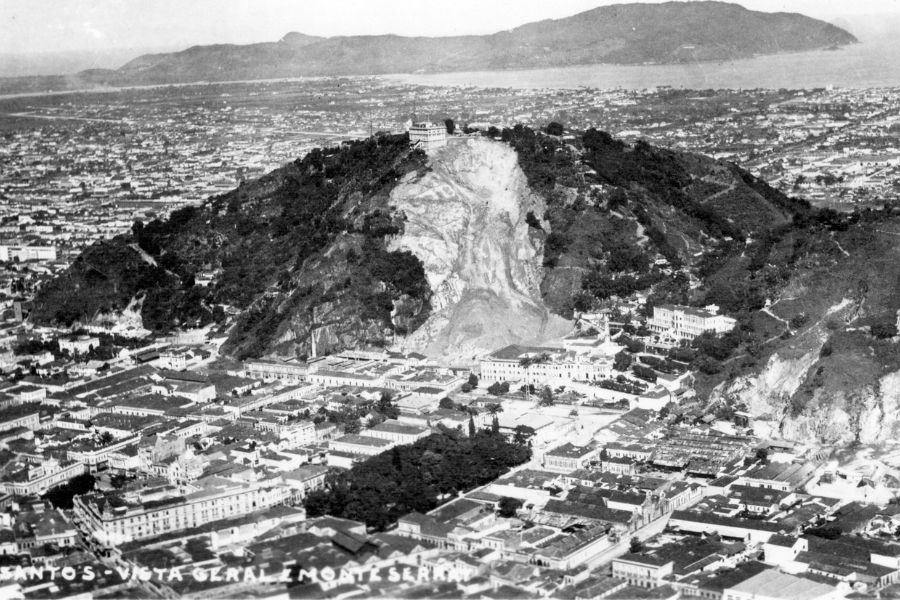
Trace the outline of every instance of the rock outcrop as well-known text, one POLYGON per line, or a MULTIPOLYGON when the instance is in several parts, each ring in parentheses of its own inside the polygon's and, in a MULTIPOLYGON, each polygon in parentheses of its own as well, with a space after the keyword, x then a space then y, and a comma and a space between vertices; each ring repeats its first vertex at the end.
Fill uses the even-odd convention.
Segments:
POLYGON ((424 325, 402 342, 406 348, 459 361, 471 361, 479 354, 512 343, 536 343, 565 334, 570 328, 569 322, 550 312, 541 299, 542 260, 544 232, 525 223, 527 214, 543 215, 545 207, 541 198, 532 193, 518 164, 516 153, 505 144, 481 139, 466 139, 438 151, 431 157, 430 170, 422 177, 411 175, 393 189, 390 205, 406 217, 404 231, 390 243, 391 250, 410 250, 421 260, 433 293, 431 299, 433 312, 424 325))

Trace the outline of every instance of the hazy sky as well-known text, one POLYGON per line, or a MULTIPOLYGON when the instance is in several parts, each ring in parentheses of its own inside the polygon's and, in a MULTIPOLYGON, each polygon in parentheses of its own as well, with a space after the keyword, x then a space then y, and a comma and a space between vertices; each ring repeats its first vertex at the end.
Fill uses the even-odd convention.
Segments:
MULTIPOLYGON (((388 33, 435 36, 491 33, 540 19, 565 17, 597 6, 619 3, 615 0, 0 0, 0 54, 23 54, 80 50, 97 51, 133 48, 181 48, 196 44, 275 41, 291 30, 325 36, 388 33)), ((900 0, 744 0, 739 3, 754 10, 800 12, 817 18, 832 19, 843 16, 889 13, 900 15, 900 0)))

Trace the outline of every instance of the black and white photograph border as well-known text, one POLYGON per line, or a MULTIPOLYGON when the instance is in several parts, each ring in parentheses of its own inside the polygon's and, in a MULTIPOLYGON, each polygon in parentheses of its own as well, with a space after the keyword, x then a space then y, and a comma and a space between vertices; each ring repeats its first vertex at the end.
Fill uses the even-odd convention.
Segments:
POLYGON ((900 39, 900 2, 893 0, 631 0, 337 0, 320 4, 299 0, 3 0, 0 4, 0 598, 12 600, 250 598, 270 600, 346 598, 827 600, 900 597, 900 39))

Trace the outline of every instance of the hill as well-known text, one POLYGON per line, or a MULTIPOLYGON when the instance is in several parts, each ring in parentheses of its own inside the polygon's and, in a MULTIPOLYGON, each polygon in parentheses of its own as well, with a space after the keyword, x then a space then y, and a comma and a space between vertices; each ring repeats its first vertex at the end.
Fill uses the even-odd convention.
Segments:
POLYGON ((632 146, 592 129, 565 140, 518 126, 495 133, 498 139, 465 139, 428 157, 408 147, 407 136, 384 136, 321 150, 197 207, 175 211, 168 220, 135 224, 131 232, 86 249, 65 274, 39 291, 32 315, 35 323, 68 325, 119 312, 140 315, 144 327, 158 332, 223 321, 228 311, 239 313, 224 350, 239 358, 271 354, 308 355, 313 336, 323 353, 366 344, 389 345, 395 340, 449 360, 471 360, 473 354, 509 342, 551 336, 575 310, 597 310, 611 298, 646 297, 648 312, 657 303, 718 304, 739 326, 721 339, 705 338, 676 354, 696 370, 698 395, 706 410, 722 414, 745 409, 788 438, 817 438, 828 443, 879 442, 900 434, 900 347, 896 324, 900 301, 900 216, 889 209, 842 215, 781 194, 732 163, 637 143, 632 146), (200 273, 214 275, 208 288, 195 283, 200 273))
POLYGON ((397 233, 403 224, 385 209, 389 191, 402 175, 425 167, 424 153, 410 150, 406 135, 378 137, 325 150, 314 150, 303 158, 202 205, 174 211, 168 220, 134 224, 132 231, 86 249, 63 275, 41 290, 35 302, 34 321, 66 325, 125 310, 130 304, 139 306, 144 328, 160 333, 174 328, 205 325, 224 320, 226 307, 242 313, 231 333, 225 350, 239 357, 256 356, 275 350, 308 352, 314 323, 321 350, 383 341, 394 332, 416 328, 428 314, 430 292, 420 263, 408 252, 386 250, 385 236, 397 233), (215 274, 215 283, 206 288, 194 282, 200 272, 215 274))
POLYGON ((851 33, 830 24, 798 14, 753 12, 738 5, 721 2, 671 2, 659 4, 623 4, 601 7, 562 19, 540 21, 491 35, 444 37, 405 37, 393 35, 318 37, 291 32, 277 42, 237 45, 195 46, 179 52, 142 55, 114 71, 83 72, 69 77, 9 80, 0 87, 9 91, 47 86, 135 85, 203 81, 248 80, 265 78, 540 68, 603 63, 622 64, 675 63, 731 59, 834 47, 857 42, 851 33))
MULTIPOLYGON (((409 148, 406 135, 377 137, 311 153, 299 160, 197 207, 176 210, 168 220, 134 224, 131 232, 87 248, 65 274, 39 291, 33 311, 34 322, 67 325, 139 310, 144 328, 158 332, 222 321, 229 309, 241 312, 225 349, 238 357, 309 353, 312 335, 323 352, 369 343, 384 344, 408 336, 408 345, 433 354, 461 358, 511 342, 534 342, 563 330, 564 319, 609 297, 653 290, 661 298, 678 300, 687 294, 689 280, 669 276, 684 265, 712 281, 718 264, 707 265, 702 258, 744 249, 751 235, 750 250, 770 248, 767 233, 788 225, 809 206, 787 198, 733 166, 703 157, 653 148, 641 142, 633 148, 593 129, 576 139, 577 147, 520 126, 502 131, 504 143, 475 138, 455 143, 430 157, 409 148), (196 285, 198 274, 214 277, 210 286, 196 285)), ((719 303, 736 310, 759 303, 766 291, 753 283, 740 290, 734 277, 711 292, 719 303)))
POLYGON ((856 42, 852 34, 826 23, 797 14, 756 12, 723 2, 671 2, 662 4, 626 4, 601 7, 563 19, 541 21, 491 35, 434 38, 388 35, 317 38, 297 33, 289 34, 279 42, 241 46, 225 45, 194 47, 181 52, 140 57, 120 68, 116 76, 132 82, 155 82, 333 75, 367 75, 407 72, 434 72, 472 70, 520 69, 600 63, 630 64, 691 62, 701 60, 720 60, 831 47, 856 42))
POLYGON ((697 376, 696 388, 704 410, 726 416, 743 409, 783 438, 834 444, 879 444, 900 435, 900 294, 900 214, 888 207, 847 214, 814 209, 803 200, 786 197, 735 165, 701 156, 655 148, 639 142, 631 147, 601 132, 589 131, 574 142, 578 148, 519 126, 501 134, 518 152, 519 160, 533 190, 545 200, 550 231, 545 242, 543 292, 545 303, 560 314, 595 308, 610 296, 645 295, 648 314, 654 305, 671 302, 700 306, 716 304, 739 321, 736 330, 720 339, 699 339, 692 348, 675 352, 673 358, 690 361, 697 376))

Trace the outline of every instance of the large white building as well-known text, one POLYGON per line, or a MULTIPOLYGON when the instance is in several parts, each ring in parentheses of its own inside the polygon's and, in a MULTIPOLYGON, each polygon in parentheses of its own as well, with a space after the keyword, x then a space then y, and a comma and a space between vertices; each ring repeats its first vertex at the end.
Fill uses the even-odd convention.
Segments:
POLYGON ((261 379, 265 381, 278 380, 287 381, 293 383, 299 383, 305 381, 308 368, 306 364, 296 359, 278 360, 257 359, 244 362, 244 374, 248 377, 256 379, 261 379))
POLYGON ((480 362, 480 373, 482 378, 489 381, 521 381, 527 384, 538 384, 565 383, 575 381, 596 381, 608 378, 612 373, 613 362, 618 345, 603 343, 586 347, 585 349, 572 347, 561 348, 512 345, 500 349, 483 358, 480 362))
POLYGON ((362 435, 378 438, 399 444, 410 444, 414 443, 418 440, 430 435, 431 431, 427 428, 405 423, 395 420, 387 420, 364 431, 362 435))
POLYGON ((652 318, 648 320, 648 327, 652 332, 678 340, 692 340, 705 332, 724 333, 732 330, 736 323, 735 319, 719 314, 717 306, 709 306, 702 308, 674 305, 654 306, 654 313, 652 318))
POLYGON ((55 246, 16 246, 0 245, 0 261, 7 262, 11 260, 17 260, 21 262, 32 261, 53 261, 57 260, 57 254, 55 246))
POLYGON ((51 488, 66 482, 75 477, 82 474, 86 471, 85 463, 78 461, 70 461, 61 462, 55 459, 45 458, 41 464, 30 464, 26 469, 22 469, 13 475, 7 475, 0 482, 0 491, 16 496, 37 495, 44 494, 51 488))
POLYGON ((445 124, 436 124, 428 122, 419 122, 412 125, 409 130, 410 144, 428 152, 434 149, 445 146, 447 142, 447 130, 445 124))
POLYGON ((69 351, 70 355, 82 354, 86 354, 100 346, 99 337, 81 336, 74 339, 58 339, 58 345, 61 352, 69 351))
POLYGON ((126 497, 93 493, 75 497, 73 509, 77 520, 100 544, 115 545, 197 527, 213 521, 236 517, 290 501, 293 493, 290 487, 279 483, 241 483, 214 477, 206 477, 187 487, 195 491, 182 494, 174 490, 156 492, 145 490, 140 496, 126 497))

